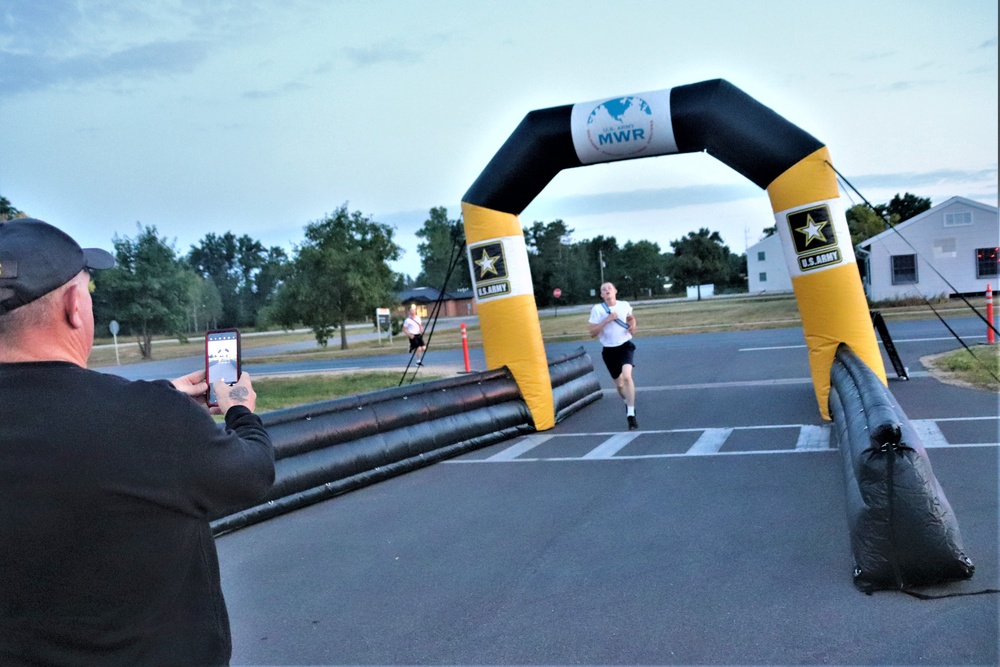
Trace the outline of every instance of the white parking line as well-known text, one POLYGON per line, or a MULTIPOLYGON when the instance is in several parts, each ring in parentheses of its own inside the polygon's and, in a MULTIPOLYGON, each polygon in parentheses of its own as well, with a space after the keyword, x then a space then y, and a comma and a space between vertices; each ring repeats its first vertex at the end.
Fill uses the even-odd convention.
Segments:
MULTIPOLYGON (((548 461, 611 460, 669 458, 720 455, 788 454, 836 450, 831 441, 832 428, 830 424, 772 424, 729 428, 691 428, 621 432, 585 433, 548 433, 527 435, 515 441, 509 446, 485 459, 465 458, 450 459, 444 463, 519 462, 548 461), (799 428, 799 434, 794 449, 738 451, 719 451, 734 430, 782 429, 799 428), (684 453, 636 454, 621 453, 637 437, 699 432, 699 439, 684 453), (534 457, 524 455, 550 439, 590 437, 595 435, 607 436, 601 444, 582 456, 556 456, 534 457)), ((968 443, 949 443, 939 427, 937 422, 998 421, 994 416, 975 417, 947 417, 923 420, 910 420, 925 448, 959 448, 1000 447, 1000 442, 968 443)))
MULTIPOLYGON (((806 344, 799 344, 795 345, 771 346, 744 348, 738 348, 739 352, 780 350, 805 348, 806 344)), ((899 339, 892 342, 897 343, 922 342, 943 341, 950 341, 956 339, 953 337, 931 337, 927 338, 899 339)), ((962 339, 985 339, 987 335, 967 335, 962 339)), ((882 341, 877 341, 879 345, 883 345, 882 341)))
POLYGON ((911 420, 910 422, 925 448, 934 447, 945 447, 950 445, 944 435, 934 420, 911 420))
POLYGON ((627 445, 641 433, 637 431, 631 431, 631 432, 615 434, 593 450, 582 457, 585 459, 606 459, 612 457, 627 445))
POLYGON ((829 425, 822 426, 810 425, 803 425, 800 429, 799 437, 795 446, 795 450, 808 450, 829 449, 831 428, 829 425))
POLYGON ((713 428, 706 429, 703 433, 687 452, 690 455, 700 455, 717 453, 725 442, 734 429, 731 428, 713 428))
POLYGON ((515 459, 546 441, 554 437, 554 434, 533 434, 525 437, 509 447, 486 459, 486 461, 510 461, 515 459))

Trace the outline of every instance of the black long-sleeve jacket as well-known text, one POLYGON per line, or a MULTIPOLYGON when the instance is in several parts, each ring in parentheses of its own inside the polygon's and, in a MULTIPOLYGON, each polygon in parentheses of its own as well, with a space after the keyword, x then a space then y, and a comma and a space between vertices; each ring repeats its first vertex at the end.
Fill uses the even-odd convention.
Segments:
POLYGON ((224 429, 200 406, 166 382, 133 382, 59 362, 0 364, 0 665, 227 665, 231 654, 229 622, 221 588, 217 554, 208 519, 264 495, 274 481, 274 455, 270 439, 259 418, 241 405, 228 410, 224 429))

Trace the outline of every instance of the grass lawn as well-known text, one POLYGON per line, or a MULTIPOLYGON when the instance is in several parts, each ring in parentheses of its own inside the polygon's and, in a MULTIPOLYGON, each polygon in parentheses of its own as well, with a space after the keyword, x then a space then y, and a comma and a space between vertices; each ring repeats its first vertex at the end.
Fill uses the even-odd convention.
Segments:
MULTIPOLYGON (((678 299, 635 305, 635 313, 639 327, 636 337, 733 330, 744 330, 801 326, 797 303, 792 294, 765 296, 741 296, 697 301, 678 299)), ((279 363, 285 361, 342 358, 406 352, 404 341, 398 335, 391 346, 384 341, 352 341, 348 350, 340 350, 340 337, 338 332, 325 348, 311 347, 304 350, 254 358, 256 363, 279 363)), ((587 340, 586 327, 590 309, 561 309, 557 312, 545 311, 539 315, 543 338, 548 341, 587 340)), ((167 359, 202 355, 203 336, 192 334, 185 342, 163 337, 153 347, 153 359, 167 359)), ((278 332, 244 333, 242 344, 245 350, 281 344, 315 341, 311 331, 278 332)), ((912 319, 936 317, 926 304, 878 307, 886 321, 902 318, 912 319)), ((116 364, 112 338, 97 339, 89 363, 90 368, 116 364)), ((434 330, 431 342, 435 348, 458 349, 461 345, 460 330, 455 328, 434 330)), ((119 338, 118 354, 122 364, 142 362, 135 340, 123 336, 119 338)), ((934 308, 946 316, 963 317, 972 313, 963 303, 951 301, 936 304, 934 308)), ((482 347, 482 341, 477 320, 473 319, 468 323, 468 343, 471 349, 482 347)), ((981 313, 985 308, 985 298, 969 300, 981 313)), ((374 327, 352 328, 348 333, 374 333, 374 327)))
MULTIPOLYGON (((254 389, 257 394, 257 412, 262 413, 284 408, 323 401, 345 396, 355 395, 398 386, 402 374, 378 371, 374 372, 339 374, 307 375, 291 377, 261 377, 253 380, 254 389)), ((423 382, 439 379, 439 376, 419 374, 413 382, 423 382)))
MULTIPOLYGON (((637 337, 801 326, 797 303, 793 294, 742 296, 697 300, 675 299, 634 305, 638 324, 637 337)), ((253 381, 258 393, 258 411, 266 411, 396 386, 400 377, 398 373, 373 372, 363 373, 260 378, 253 381)), ((974 346, 981 361, 976 361, 964 348, 931 360, 937 370, 948 377, 981 389, 997 391, 997 382, 986 369, 999 376, 997 346, 974 346)), ((311 345, 302 350, 253 358, 254 363, 267 363, 404 353, 407 348, 401 337, 396 337, 393 345, 375 340, 352 341, 348 350, 341 350, 339 331, 324 349, 311 345)), ((539 315, 543 339, 547 341, 590 340, 585 331, 590 308, 570 307, 544 311, 539 315)), ((244 333, 242 342, 244 350, 283 344, 315 341, 312 331, 244 333)), ((203 354, 203 336, 193 335, 185 341, 163 338, 154 347, 154 360, 196 356, 203 354)), ((902 304, 877 307, 885 320, 935 318, 935 314, 927 305, 902 304)), ((97 367, 116 364, 115 351, 110 338, 96 340, 88 366, 97 367)), ((459 328, 442 329, 432 332, 431 343, 437 349, 458 349, 462 345, 459 328)), ((938 301, 933 307, 945 317, 965 317, 972 313, 961 301, 938 301)), ((118 353, 123 364, 142 361, 135 341, 121 338, 118 353)), ((467 328, 469 348, 483 347, 477 320, 471 318, 467 328)), ((985 298, 968 300, 980 312, 985 312, 985 298)), ((374 332, 371 326, 351 328, 349 334, 374 332)), ((426 381, 435 377, 420 375, 417 381, 426 381)))
POLYGON ((1000 393, 1000 346, 982 344, 970 346, 969 351, 964 348, 941 354, 923 358, 922 362, 935 369, 940 380, 1000 393))

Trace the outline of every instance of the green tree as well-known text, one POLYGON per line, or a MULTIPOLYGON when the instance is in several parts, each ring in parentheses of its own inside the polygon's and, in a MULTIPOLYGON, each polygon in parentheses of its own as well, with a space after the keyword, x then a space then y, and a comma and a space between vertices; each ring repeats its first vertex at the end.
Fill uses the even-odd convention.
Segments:
POLYGON ((585 265, 589 268, 588 273, 591 277, 589 284, 589 289, 597 289, 604 282, 611 282, 616 283, 621 276, 621 263, 619 259, 620 250, 615 237, 606 237, 600 235, 592 239, 582 242, 585 250, 585 265))
POLYGON ((290 270, 289 260, 286 252, 281 247, 272 247, 265 250, 262 247, 255 257, 256 261, 255 269, 245 280, 242 289, 244 307, 247 309, 247 314, 252 317, 254 324, 259 324, 262 319, 261 315, 270 303, 278 289, 290 270))
POLYGON ((922 198, 908 192, 901 196, 897 193, 888 204, 880 205, 875 205, 875 211, 881 217, 889 220, 892 226, 905 221, 931 208, 931 198, 922 198))
POLYGON ((116 260, 116 268, 95 273, 95 311, 117 320, 126 334, 135 335, 143 359, 152 359, 152 337, 157 334, 179 335, 183 329, 188 305, 190 278, 186 265, 177 257, 175 248, 164 238, 159 238, 155 227, 139 225, 136 239, 115 235, 113 242, 116 260))
POLYGON ((239 327, 256 324, 258 315, 263 311, 287 270, 288 259, 283 249, 277 247, 267 248, 247 235, 237 236, 231 232, 220 235, 209 233, 188 253, 187 262, 200 275, 213 281, 222 299, 223 311, 220 321, 221 326, 239 327))
POLYGON ((9 200, 6 197, 0 196, 0 221, 4 221, 11 220, 16 218, 25 217, 25 214, 13 206, 9 200))
POLYGON ((188 330, 192 332, 200 332, 212 329, 219 328, 219 320, 223 316, 222 299, 214 282, 197 274, 194 270, 189 270, 188 277, 188 299, 189 305, 188 312, 190 316, 188 330))
POLYGON ((729 276, 724 286, 732 290, 744 292, 748 290, 748 281, 747 276, 748 272, 747 261, 747 256, 745 253, 738 255, 729 251, 727 256, 727 260, 729 268, 729 276))
POLYGON ((673 292, 679 291, 683 287, 673 283, 673 278, 675 263, 675 255, 671 252, 663 252, 661 255, 661 261, 663 269, 663 274, 665 278, 665 282, 669 284, 668 291, 673 292))
POLYGON ((864 204, 858 204, 847 209, 845 215, 850 233, 852 246, 855 246, 887 229, 887 223, 875 210, 864 204))
POLYGON ((587 298, 588 287, 595 267, 588 266, 587 245, 572 242, 571 231, 561 219, 549 223, 535 222, 524 230, 525 239, 536 302, 539 306, 547 306, 581 302, 587 298), (561 296, 557 299, 554 295, 555 288, 561 289, 561 296))
POLYGON ((730 252, 718 232, 711 232, 704 227, 697 232, 691 232, 686 236, 671 243, 674 253, 674 261, 672 281, 676 286, 698 285, 698 300, 701 300, 700 285, 710 283, 725 283, 729 276, 729 268, 728 257, 730 252))
POLYGON ((659 244, 643 240, 636 242, 626 242, 622 249, 619 257, 624 275, 620 285, 616 285, 620 291, 633 297, 660 295, 664 292, 663 286, 664 282, 663 262, 659 244))
POLYGON ((471 287, 472 283, 467 261, 465 261, 465 241, 464 230, 461 220, 448 220, 446 207, 435 207, 430 210, 428 219, 424 221, 422 228, 416 232, 416 236, 424 240, 418 246, 422 269, 416 280, 417 285, 432 287, 446 290, 451 290, 471 287), (458 261, 446 286, 445 281, 451 261, 458 261))
POLYGON ((219 324, 224 327, 236 327, 243 324, 240 300, 240 290, 239 273, 237 269, 237 237, 229 231, 220 236, 213 233, 207 234, 196 246, 192 246, 187 257, 188 264, 200 275, 212 281, 216 287, 222 301, 222 314, 219 324))
POLYGON ((341 333, 341 349, 348 349, 346 326, 349 319, 361 320, 369 318, 376 308, 397 302, 392 290, 396 276, 386 262, 398 260, 400 249, 393 240, 393 227, 376 222, 359 212, 349 213, 345 203, 331 215, 307 225, 304 240, 291 264, 289 275, 276 294, 273 315, 282 326, 290 327, 302 322, 312 329, 319 344, 325 347, 337 327, 341 333))

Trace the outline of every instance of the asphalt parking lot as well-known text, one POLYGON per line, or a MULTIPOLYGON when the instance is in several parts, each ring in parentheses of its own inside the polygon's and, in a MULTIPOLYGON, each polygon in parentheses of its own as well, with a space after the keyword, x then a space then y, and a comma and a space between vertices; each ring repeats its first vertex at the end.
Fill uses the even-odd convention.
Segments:
MULTIPOLYGON (((978 568, 973 579, 929 590, 942 599, 920 600, 895 591, 864 595, 854 587, 840 458, 816 406, 800 329, 638 339, 637 373, 640 431, 626 432, 623 406, 602 368, 597 368, 605 396, 551 429, 491 446, 218 538, 223 581, 232 621, 235 665, 461 664, 494 665, 614 664, 993 665, 998 663, 998 595, 974 593, 998 587, 998 395, 941 383, 924 370, 918 358, 958 345, 925 322, 892 325, 894 339, 912 379, 890 381, 890 388, 923 437, 936 474, 958 518, 966 550, 978 568)), ((600 365, 598 347, 586 346, 600 365)))

